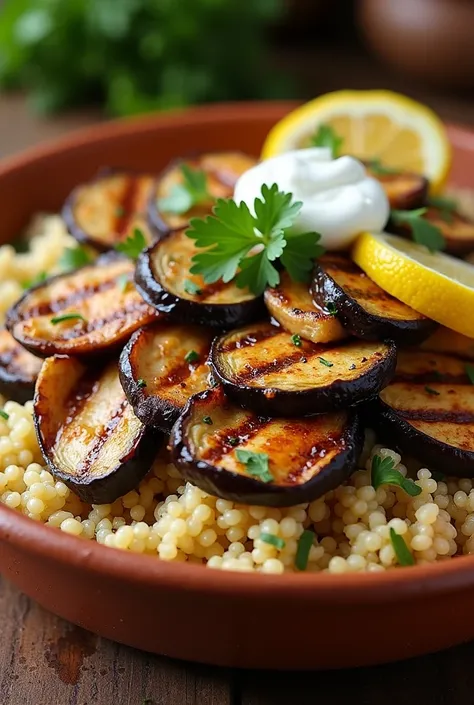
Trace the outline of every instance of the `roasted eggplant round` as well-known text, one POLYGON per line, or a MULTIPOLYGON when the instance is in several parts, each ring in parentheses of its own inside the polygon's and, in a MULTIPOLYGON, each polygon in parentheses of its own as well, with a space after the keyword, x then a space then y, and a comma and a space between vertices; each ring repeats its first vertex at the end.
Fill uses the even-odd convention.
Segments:
POLYGON ((186 160, 182 159, 173 161, 158 178, 152 190, 148 206, 148 222, 155 235, 160 237, 187 226, 191 217, 203 217, 210 214, 216 198, 232 198, 237 179, 246 171, 255 165, 256 161, 253 157, 237 152, 218 152, 202 154, 186 160))
POLYGON ((91 245, 98 251, 108 251, 126 239, 138 228, 143 232, 148 243, 152 240, 147 221, 147 207, 154 179, 151 175, 139 174, 109 170, 90 182, 81 185, 74 189, 64 204, 62 211, 62 216, 70 233, 80 242, 91 245))
POLYGON ((80 356, 93 356, 112 352, 121 347, 136 329, 158 319, 159 314, 144 302, 133 284, 134 262, 112 252, 101 257, 93 264, 87 265, 75 271, 55 276, 28 290, 7 314, 6 327, 16 340, 34 354, 45 357, 55 354, 68 354, 80 356))
POLYGON ((474 339, 468 337, 444 327, 440 326, 429 338, 420 345, 420 349, 435 352, 444 353, 458 357, 462 359, 474 361, 474 339))
MULTIPOLYGON (((449 254, 460 256, 466 255, 470 253, 474 250, 474 222, 456 210, 446 210, 442 208, 433 206, 429 206, 423 218, 439 229, 445 240, 445 246, 444 251, 449 254)), ((396 223, 391 220, 387 228, 391 232, 410 238, 412 237, 411 225, 404 223, 396 223)))
POLYGON ((254 320, 264 312, 263 297, 256 297, 247 289, 239 289, 234 282, 225 283, 221 280, 212 284, 205 284, 202 276, 190 274, 191 259, 197 251, 193 241, 181 230, 162 239, 146 250, 139 256, 135 275, 136 286, 145 301, 174 320, 184 323, 192 323, 221 328, 226 328, 254 320))
POLYGON ((144 423, 169 432, 191 395, 207 389, 209 385, 210 370, 207 363, 212 337, 208 329, 201 327, 174 325, 165 323, 146 327, 135 332, 125 347, 120 358, 120 378, 128 400, 131 404, 137 417, 144 423))
POLYGON ((410 210, 423 206, 426 200, 428 194, 429 182, 424 176, 411 172, 397 172, 385 169, 375 164, 368 162, 366 166, 368 174, 380 182, 386 194, 392 209, 401 210, 410 210))
POLYGON ((267 416, 303 416, 330 412, 354 405, 376 395, 392 379, 396 364, 396 349, 393 343, 376 343, 368 341, 349 340, 331 345, 317 345, 294 336, 269 323, 257 323, 227 333, 215 339, 212 346, 210 359, 213 375, 223 386, 226 393, 243 407, 267 416))
POLYGON ((316 303, 322 307, 334 306, 339 320, 348 332, 361 339, 374 340, 392 340, 401 345, 414 345, 421 342, 435 331, 437 324, 388 294, 376 284, 348 258, 336 255, 324 255, 315 265, 312 284, 312 293, 316 303))
POLYGON ((35 384, 42 365, 43 361, 29 352, 13 338, 7 330, 0 328, 0 393, 13 400, 22 404, 33 399, 35 384))
POLYGON ((174 462, 185 478, 205 491, 220 497, 247 504, 287 506, 310 501, 339 486, 354 470, 361 451, 363 434, 359 419, 353 410, 304 419, 273 419, 259 416, 235 406, 225 397, 222 388, 218 387, 193 396, 174 426, 170 441, 174 462))
POLYGON ((470 382, 465 363, 455 358, 439 354, 412 351, 401 353, 394 382, 386 387, 380 394, 378 403, 373 410, 372 421, 381 438, 396 447, 402 452, 415 458, 429 468, 453 475, 473 477, 474 471, 474 386, 470 382))
POLYGON ((96 504, 110 503, 135 488, 151 467, 163 437, 156 430, 146 427, 134 414, 120 383, 117 362, 113 361, 102 367, 88 368, 78 359, 66 356, 54 356, 45 360, 37 382, 34 403, 34 419, 38 440, 45 460, 54 476, 66 483, 83 501, 96 504))
POLYGON ((283 271, 280 275, 280 282, 278 286, 266 290, 264 294, 264 302, 270 314, 286 331, 316 343, 328 343, 343 339, 347 334, 335 315, 329 311, 319 307, 314 303, 307 285, 292 280, 287 272, 283 271))

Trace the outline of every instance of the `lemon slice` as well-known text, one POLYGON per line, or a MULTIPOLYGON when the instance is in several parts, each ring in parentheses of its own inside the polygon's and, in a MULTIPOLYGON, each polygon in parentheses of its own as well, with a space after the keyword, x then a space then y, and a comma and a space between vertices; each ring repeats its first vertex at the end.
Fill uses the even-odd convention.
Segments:
POLYGON ((417 311, 455 331, 474 339, 474 266, 463 261, 439 252, 431 253, 425 248, 411 241, 389 234, 375 234, 366 232, 361 234, 354 243, 352 251, 352 258, 365 273, 385 291, 417 311))
POLYGON ((281 153, 310 145, 310 138, 321 124, 330 125, 343 140, 341 151, 363 160, 378 159, 384 166, 423 174, 430 180, 432 191, 437 192, 444 186, 451 164, 451 149, 443 123, 431 109, 403 95, 388 91, 375 90, 371 91, 339 91, 323 95, 295 109, 274 126, 268 135, 262 150, 262 158, 266 159, 281 153))

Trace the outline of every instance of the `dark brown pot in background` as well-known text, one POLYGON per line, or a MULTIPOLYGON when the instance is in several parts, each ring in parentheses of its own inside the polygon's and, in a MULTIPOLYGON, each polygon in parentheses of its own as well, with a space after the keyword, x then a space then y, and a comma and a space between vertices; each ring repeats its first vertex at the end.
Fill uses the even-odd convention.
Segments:
POLYGON ((374 52, 389 64, 403 72, 435 85, 451 88, 463 88, 474 87, 474 3, 470 0, 359 0, 357 8, 358 24, 367 42, 374 52))

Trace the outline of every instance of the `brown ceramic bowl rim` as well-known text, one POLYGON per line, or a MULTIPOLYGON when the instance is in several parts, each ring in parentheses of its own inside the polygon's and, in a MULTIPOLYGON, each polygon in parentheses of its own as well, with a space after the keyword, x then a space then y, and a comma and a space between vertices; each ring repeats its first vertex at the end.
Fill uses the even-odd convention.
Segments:
MULTIPOLYGON (((308 573, 272 575, 213 570, 202 566, 161 560, 152 556, 145 556, 103 546, 93 541, 78 538, 34 521, 0 503, 0 535, 20 552, 34 553, 39 557, 85 572, 151 588, 159 584, 186 593, 197 593, 215 596, 251 598, 263 592, 275 599, 294 598, 332 603, 373 604, 408 599, 413 595, 422 593, 427 596, 441 595, 474 583, 474 561, 472 556, 463 556, 433 564, 411 567, 401 567, 381 573, 357 573, 340 576, 326 573, 308 573)), ((5 174, 20 170, 31 162, 58 153, 79 148, 84 144, 91 144, 139 131, 147 132, 157 124, 169 126, 192 119, 201 124, 232 121, 240 117, 278 119, 285 111, 295 106, 294 101, 220 104, 170 112, 165 115, 111 121, 77 131, 68 136, 29 150, 3 161, 0 167, 0 182, 5 174)), ((474 151, 474 131, 459 125, 448 125, 450 137, 459 146, 465 144, 474 151)))

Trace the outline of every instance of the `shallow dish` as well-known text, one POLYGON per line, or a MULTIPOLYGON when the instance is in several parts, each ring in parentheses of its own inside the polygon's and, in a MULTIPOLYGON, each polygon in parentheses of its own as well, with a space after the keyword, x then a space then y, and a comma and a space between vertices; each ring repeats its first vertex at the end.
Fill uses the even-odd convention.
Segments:
MULTIPOLYGON (((474 560, 467 556, 453 561, 384 573, 334 576, 328 574, 271 576, 208 570, 200 566, 166 563, 155 558, 119 552, 50 529, 0 504, 0 571, 24 592, 55 613, 101 635, 143 649, 168 656, 227 666, 282 669, 333 668, 364 665, 403 658, 446 647, 474 637, 474 560), (217 633, 214 624, 223 625, 217 633)), ((162 168, 174 155, 191 151, 197 143, 206 150, 240 149, 257 156, 268 129, 292 107, 291 103, 227 105, 201 108, 177 114, 108 124, 82 132, 52 145, 39 148, 4 163, 0 170, 0 243, 10 240, 36 211, 57 210, 74 185, 92 176, 103 164, 146 171, 162 168)), ((453 185, 473 188, 474 134, 460 127, 448 128, 454 148, 453 185)))

